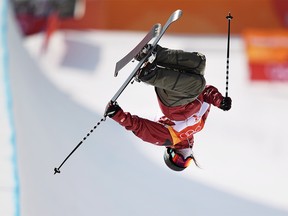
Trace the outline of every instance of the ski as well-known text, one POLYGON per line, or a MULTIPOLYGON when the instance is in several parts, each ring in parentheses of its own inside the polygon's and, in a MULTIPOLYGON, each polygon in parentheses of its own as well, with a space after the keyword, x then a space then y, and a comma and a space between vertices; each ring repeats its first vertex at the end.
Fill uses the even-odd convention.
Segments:
MULTIPOLYGON (((159 41, 162 37, 168 28, 171 24, 179 19, 182 15, 182 10, 177 10, 171 14, 169 18, 166 22, 160 33, 155 39, 152 44, 152 48, 148 51, 147 55, 140 61, 131 73, 130 75, 122 85, 116 93, 111 100, 111 102, 115 102, 124 90, 135 76, 137 72, 141 67, 147 60, 152 52, 155 48, 159 41)), ((145 46, 144 44, 143 48, 145 46)), ((137 52, 136 56, 138 54, 137 52)))
POLYGON ((147 34, 138 45, 125 56, 120 60, 116 63, 115 71, 114 73, 114 77, 116 77, 117 76, 119 71, 129 63, 144 47, 147 43, 149 43, 152 39, 160 34, 161 28, 161 24, 157 23, 158 24, 155 24, 147 34))

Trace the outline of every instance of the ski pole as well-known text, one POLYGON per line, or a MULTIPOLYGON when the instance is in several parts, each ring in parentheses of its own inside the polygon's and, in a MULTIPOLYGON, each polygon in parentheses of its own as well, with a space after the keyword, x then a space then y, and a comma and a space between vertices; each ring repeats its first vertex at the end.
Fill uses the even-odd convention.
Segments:
POLYGON ((106 115, 103 116, 105 117, 101 119, 89 132, 79 143, 71 152, 58 167, 59 168, 54 168, 54 176, 56 173, 60 173, 60 169, 64 164, 70 157, 83 143, 87 138, 97 127, 98 125, 99 127, 100 123, 106 120, 106 115))
POLYGON ((229 62, 230 46, 230 21, 234 18, 231 15, 230 11, 227 17, 226 15, 226 19, 228 20, 228 33, 227 48, 227 58, 226 73, 226 90, 225 97, 228 97, 228 91, 229 75, 229 62))

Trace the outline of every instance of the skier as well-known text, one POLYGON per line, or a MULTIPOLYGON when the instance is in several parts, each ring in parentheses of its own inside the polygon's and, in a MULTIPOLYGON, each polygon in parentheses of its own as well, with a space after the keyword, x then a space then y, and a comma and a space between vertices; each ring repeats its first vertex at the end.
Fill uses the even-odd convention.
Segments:
MULTIPOLYGON (((105 115, 111 118, 146 142, 165 147, 164 160, 167 166, 174 171, 181 171, 188 167, 192 160, 198 166, 192 152, 192 148, 194 143, 194 134, 202 130, 210 110, 211 104, 225 111, 230 110, 232 101, 230 97, 223 97, 221 93, 213 86, 207 85, 204 76, 206 61, 205 56, 198 52, 186 52, 182 50, 174 50, 162 47, 157 45, 145 66, 140 69, 136 76, 137 80, 154 86, 157 96, 160 108, 164 115, 156 122, 123 111, 116 101, 108 103, 105 111, 105 115)), ((134 58, 139 61, 146 55, 151 46, 149 44, 134 58)))

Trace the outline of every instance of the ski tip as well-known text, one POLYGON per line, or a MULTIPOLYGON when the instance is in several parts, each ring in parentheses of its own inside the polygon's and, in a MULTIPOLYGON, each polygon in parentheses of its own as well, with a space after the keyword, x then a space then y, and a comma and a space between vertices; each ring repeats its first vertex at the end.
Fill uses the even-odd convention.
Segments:
POLYGON ((179 18, 183 13, 184 12, 180 9, 179 9, 174 12, 174 13, 178 15, 179 18))
POLYGON ((155 24, 155 31, 156 35, 159 35, 160 34, 162 25, 160 23, 156 23, 158 24, 155 24))
POLYGON ((181 11, 183 10, 179 9, 175 11, 174 11, 170 17, 170 20, 173 22, 177 20, 181 17, 183 12, 181 11))
POLYGON ((119 69, 117 63, 116 64, 114 73, 114 77, 117 77, 118 75, 119 69))

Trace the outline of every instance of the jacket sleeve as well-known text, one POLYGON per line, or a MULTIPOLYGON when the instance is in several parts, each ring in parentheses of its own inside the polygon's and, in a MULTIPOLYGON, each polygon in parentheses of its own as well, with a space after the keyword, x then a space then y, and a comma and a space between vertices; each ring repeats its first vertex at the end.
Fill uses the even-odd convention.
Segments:
POLYGON ((169 130, 163 125, 159 123, 151 121, 147 119, 141 118, 135 115, 131 115, 131 114, 127 112, 123 112, 121 108, 112 119, 117 122, 128 130, 131 131, 138 137, 144 141, 147 142, 157 145, 164 146, 171 146, 172 144, 172 139, 170 135, 169 130))
POLYGON ((207 85, 204 90, 203 93, 203 97, 204 101, 215 106, 219 108, 221 103, 223 99, 223 97, 221 93, 220 93, 216 87, 209 85, 207 85))

